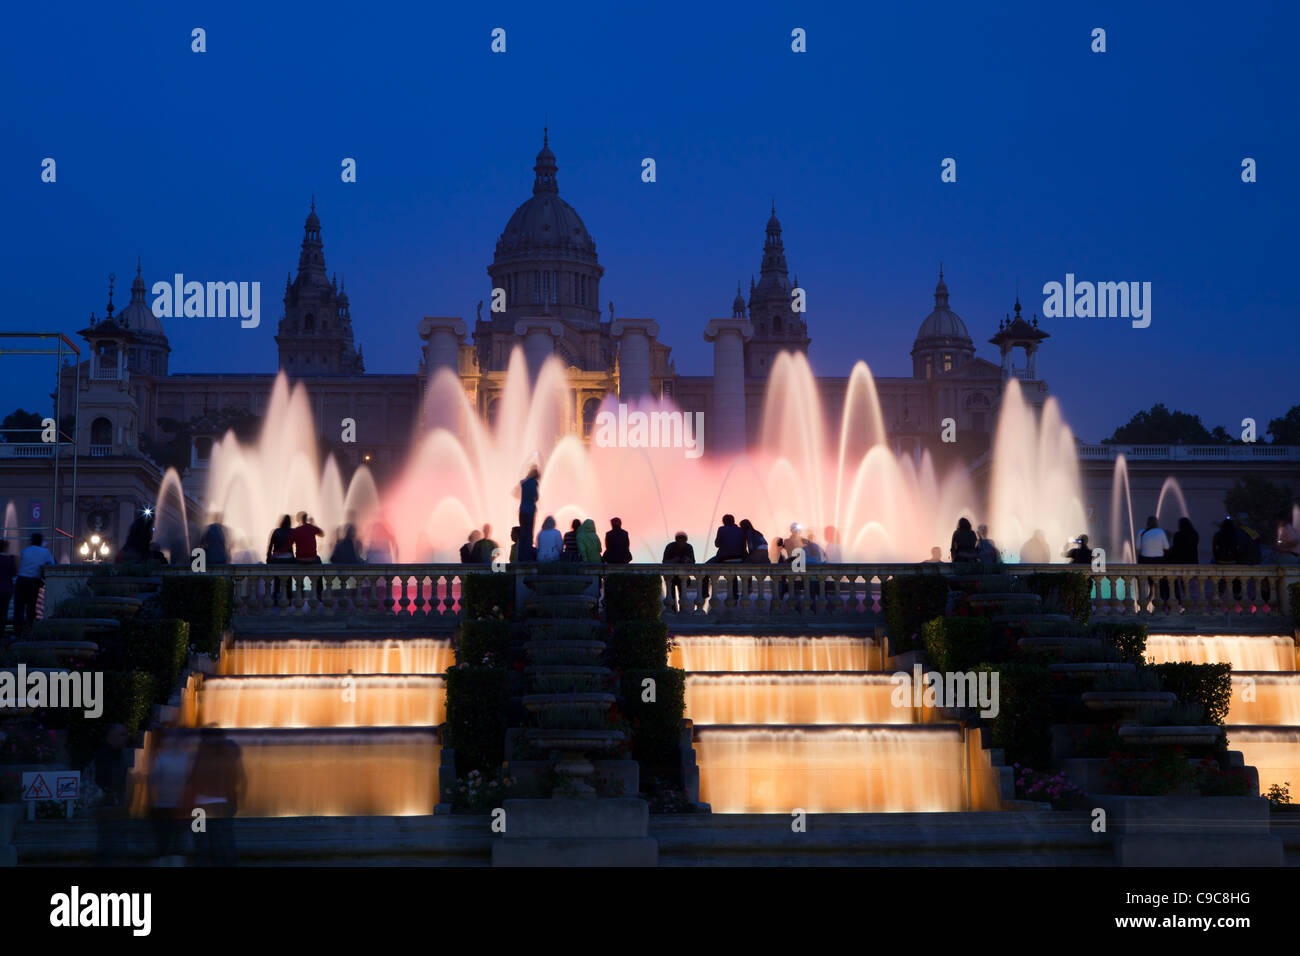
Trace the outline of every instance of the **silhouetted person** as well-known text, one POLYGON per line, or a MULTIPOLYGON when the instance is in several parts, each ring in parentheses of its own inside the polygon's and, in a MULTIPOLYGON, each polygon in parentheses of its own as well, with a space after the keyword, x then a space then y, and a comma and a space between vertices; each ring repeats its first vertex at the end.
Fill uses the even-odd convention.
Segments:
MULTIPOLYGON (((1226 515, 1212 539, 1212 554, 1215 565, 1233 565, 1241 563, 1241 550, 1245 536, 1238 527, 1231 516, 1226 515)), ((1241 601, 1241 581, 1238 577, 1232 581, 1234 600, 1241 601)), ((1226 582, 1220 581, 1218 591, 1221 599, 1226 589, 1226 582)))
POLYGON ((13 596, 14 580, 17 574, 18 564, 13 555, 8 553, 8 541, 0 539, 0 640, 4 637, 10 605, 13 596))
POLYGON ((191 768, 192 753, 182 737, 164 736, 149 773, 149 810, 156 843, 157 855, 163 863, 175 862, 174 858, 182 855, 183 837, 190 821, 189 810, 183 803, 191 768))
POLYGON ((1022 544, 1020 552, 1020 564, 1046 564, 1050 562, 1050 550, 1042 529, 1036 529, 1030 539, 1022 544))
POLYGON ((564 546, 564 536, 558 531, 554 516, 547 516, 537 537, 538 562, 550 562, 559 560, 564 546))
POLYGON ((466 564, 474 563, 474 550, 477 543, 482 538, 482 533, 477 529, 473 529, 469 534, 466 542, 460 548, 460 552, 461 563, 466 564))
POLYGON ((1071 564, 1078 565, 1091 565, 1091 549, 1089 545, 1089 535, 1082 534, 1074 541, 1074 547, 1067 550, 1065 554, 1071 564))
MULTIPOLYGON (((296 563, 293 551, 293 530, 290 516, 285 514, 276 528, 272 531, 268 541, 266 561, 267 565, 291 565, 296 563)), ((278 602, 281 590, 281 581, 278 575, 273 580, 273 600, 278 602)))
POLYGON ((749 519, 742 519, 740 526, 745 536, 746 562, 760 564, 767 564, 771 563, 768 543, 765 538, 752 524, 749 519))
POLYGON ((725 514, 717 531, 714 544, 717 550, 715 554, 707 563, 715 563, 746 560, 746 543, 744 531, 736 524, 734 516, 730 514, 725 514))
POLYGON ((996 565, 999 559, 999 554, 995 542, 988 536, 988 529, 986 524, 980 524, 977 529, 979 538, 976 548, 977 557, 987 568, 996 565))
POLYGON ((920 563, 933 564, 937 564, 942 563, 942 549, 938 546, 931 547, 931 549, 929 558, 920 563))
POLYGON ((536 553, 533 545, 536 514, 539 497, 539 486, 540 472, 536 466, 532 466, 524 479, 520 482, 518 490, 520 501, 518 514, 519 522, 519 542, 521 546, 519 558, 526 561, 536 560, 536 553))
POLYGON ((227 565, 230 560, 226 530, 222 522, 222 515, 215 514, 211 522, 205 529, 199 540, 199 546, 204 549, 206 565, 227 565))
POLYGON ((234 866, 237 862, 233 828, 233 820, 246 793, 247 780, 243 766, 241 748, 216 726, 202 728, 187 791, 189 795, 188 806, 204 810, 205 832, 195 833, 199 864, 210 866, 234 866))
POLYGON ((156 550, 152 545, 153 527, 152 515, 146 515, 142 513, 135 518, 129 527, 125 543, 116 555, 115 563, 147 562, 156 550))
MULTIPOLYGON (((662 559, 663 564, 695 565, 696 560, 693 548, 688 542, 688 535, 683 531, 677 531, 674 541, 665 546, 662 559)), ((667 604, 674 611, 679 610, 679 599, 683 593, 686 580, 683 576, 673 576, 665 579, 667 590, 667 604)))
POLYGON ((294 551, 296 561, 301 564, 320 564, 321 560, 318 553, 316 539, 324 536, 323 530, 316 526, 313 521, 306 512, 298 512, 299 525, 291 531, 294 551))
POLYGON ((968 518, 963 516, 958 520, 957 527, 952 536, 950 546, 950 554, 952 562, 972 562, 978 560, 978 538, 968 518))
POLYGON ((632 558, 628 533, 622 527, 621 518, 615 517, 610 520, 611 528, 605 535, 605 548, 602 558, 604 564, 624 564, 631 563, 632 558))
MULTIPOLYGON (((1199 536, 1189 518, 1185 516, 1179 519, 1178 529, 1173 536, 1171 548, 1168 557, 1169 564, 1199 564, 1199 536)), ((1185 589, 1181 579, 1175 579, 1175 597, 1180 604, 1184 602, 1185 589)))
POLYGON ((577 542, 582 562, 588 564, 601 564, 601 548, 600 539, 593 520, 589 518, 583 521, 577 533, 577 542))
POLYGON ((24 548, 19 557, 14 593, 14 627, 15 637, 20 637, 34 625, 40 592, 44 585, 44 568, 55 563, 52 553, 43 546, 43 535, 36 531, 30 537, 28 546, 24 548))
POLYGON ((493 556, 499 545, 491 538, 492 529, 490 524, 485 524, 482 529, 482 536, 474 546, 471 563, 491 565, 493 556))
POLYGON ((1236 522, 1238 545, 1238 563, 1250 565, 1258 565, 1262 563, 1262 557, 1261 534, 1251 525, 1249 515, 1244 512, 1239 512, 1236 518, 1236 522))
POLYGON ((510 533, 511 544, 508 561, 511 565, 515 563, 519 560, 519 542, 521 530, 519 526, 512 526, 510 533))
MULTIPOLYGON (((1167 535, 1159 526, 1157 516, 1148 516, 1144 530, 1139 534, 1137 559, 1139 564, 1161 564, 1166 563, 1171 544, 1167 535)), ((1167 601, 1169 596, 1168 581, 1162 578, 1160 584, 1161 601, 1167 601)), ((1154 583, 1154 578, 1147 578, 1148 588, 1154 583)))
POLYGON ((356 530, 354 524, 347 524, 334 546, 329 559, 331 564, 351 565, 362 563, 356 536, 356 530))

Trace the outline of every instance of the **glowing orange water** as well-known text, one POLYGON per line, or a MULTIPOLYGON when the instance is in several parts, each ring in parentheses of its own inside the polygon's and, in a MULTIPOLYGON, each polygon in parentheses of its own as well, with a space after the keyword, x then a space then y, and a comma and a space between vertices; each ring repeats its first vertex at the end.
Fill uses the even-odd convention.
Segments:
POLYGON ((910 724, 918 721, 917 707, 892 705, 895 688, 888 674, 751 674, 689 675, 686 682, 687 715, 697 724, 800 725, 831 724, 910 724))
POLYGON ((708 636, 675 637, 676 646, 670 653, 670 665, 692 672, 817 671, 866 671, 879 669, 881 665, 880 649, 869 639, 857 637, 756 637, 714 635, 708 636))
POLYGON ((213 724, 228 728, 395 727, 436 726, 445 720, 445 685, 441 678, 429 676, 402 676, 314 677, 268 677, 206 678, 198 692, 192 709, 186 701, 182 712, 194 714, 192 727, 213 724))
POLYGON ((352 674, 442 674, 455 660, 449 639, 416 639, 380 641, 368 640, 336 641, 240 641, 224 649, 219 664, 219 674, 273 675, 352 674))
POLYGON ((1152 663, 1186 661, 1196 663, 1230 663, 1235 671, 1294 671, 1296 667, 1296 655, 1293 638, 1271 635, 1168 635, 1152 634, 1147 637, 1146 658, 1152 663))

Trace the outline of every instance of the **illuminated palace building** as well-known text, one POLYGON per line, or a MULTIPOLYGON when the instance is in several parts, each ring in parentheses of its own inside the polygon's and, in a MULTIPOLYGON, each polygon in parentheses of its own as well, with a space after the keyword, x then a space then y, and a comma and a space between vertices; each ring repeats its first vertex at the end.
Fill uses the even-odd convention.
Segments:
MULTIPOLYGON (((367 374, 345 289, 326 270, 321 222, 314 203, 306 219, 296 275, 287 279, 276 337, 279 368, 307 388, 323 448, 335 453, 345 474, 365 460, 381 483, 406 456, 429 379, 442 367, 454 368, 479 413, 492 421, 512 351, 520 345, 534 374, 544 358, 555 354, 566 367, 573 402, 569 430, 588 434, 605 396, 669 398, 687 412, 704 412, 706 448, 729 451, 756 438, 767 379, 781 351, 806 353, 811 340, 806 313, 792 311, 792 280, 775 205, 767 221, 759 269, 745 297, 739 287, 728 316, 701 320, 703 337, 714 351, 714 376, 680 376, 653 319, 616 316, 600 307, 602 274, 595 242, 579 213, 560 195, 555 156, 545 138, 535 163, 532 193, 508 218, 488 267, 487 303, 495 290, 504 290, 504 311, 480 310, 471 328, 462 317, 424 317, 417 326, 422 345, 418 368, 402 374, 367 374), (344 418, 355 419, 358 444, 340 444, 338 426, 344 418)), ((138 265, 127 306, 115 312, 111 290, 107 312, 79 333, 91 346, 80 371, 78 448, 81 464, 76 521, 65 493, 59 516, 62 527, 104 527, 119 541, 132 512, 155 499, 165 457, 158 449, 179 447, 187 494, 195 496, 212 441, 236 413, 259 418, 267 407, 276 372, 171 373, 166 329, 150 308, 149 286, 138 265)), ((886 427, 897 451, 934 447, 943 418, 955 419, 966 454, 988 442, 1007 377, 1019 377, 1028 402, 1042 404, 1048 389, 1036 374, 1036 350, 1047 334, 1019 315, 1000 323, 990 342, 1000 350, 999 365, 978 357, 966 324, 951 308, 941 268, 932 311, 921 321, 912 350, 910 376, 875 378, 886 427), (1012 352, 1020 348, 1023 367, 1013 366, 1012 352)), ((818 378, 823 405, 834 426, 849 378, 818 378)), ((69 409, 78 377, 69 366, 62 371, 62 409, 69 409)))

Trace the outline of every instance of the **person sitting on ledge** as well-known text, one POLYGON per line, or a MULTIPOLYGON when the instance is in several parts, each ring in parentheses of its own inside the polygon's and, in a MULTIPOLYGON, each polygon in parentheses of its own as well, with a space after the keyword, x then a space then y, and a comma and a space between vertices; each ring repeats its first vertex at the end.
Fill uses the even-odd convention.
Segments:
POLYGON ((979 541, 976 548, 977 558, 987 567, 992 567, 998 563, 999 554, 996 545, 988 535, 988 528, 986 524, 980 524, 978 528, 979 541))
POLYGON ((578 534, 582 524, 580 519, 575 518, 571 523, 571 529, 563 535, 563 548, 561 556, 561 560, 572 562, 580 562, 582 558, 578 543, 578 534))
POLYGON ((602 559, 604 564, 627 564, 632 562, 632 558, 628 533, 622 528, 621 519, 617 517, 610 518, 611 529, 605 534, 605 549, 602 559))
POLYGON ((749 519, 742 519, 740 526, 745 533, 746 543, 746 559, 747 563, 766 564, 771 563, 768 543, 763 535, 752 524, 749 519))
POLYGON ((931 548, 930 557, 919 563, 930 564, 938 564, 942 563, 942 554, 940 546, 935 546, 931 548))
POLYGON ((538 562, 550 562, 559 560, 563 547, 563 535, 558 531, 554 516, 547 516, 537 537, 538 562))
POLYGON ((316 538, 325 536, 323 530, 316 526, 306 511, 298 513, 299 525, 291 531, 296 561, 300 563, 322 563, 317 550, 316 538))
POLYGON ((358 564, 362 562, 357 545, 355 525, 347 524, 333 548, 330 557, 330 564, 358 564))
MULTIPOLYGON (((673 541, 667 544, 663 551, 662 564, 673 564, 694 565, 696 560, 693 548, 689 543, 687 533, 678 530, 673 541)), ((677 611, 687 578, 680 576, 665 577, 667 592, 665 604, 670 610, 677 611)))
POLYGON ((591 564, 601 564, 600 540, 593 519, 589 518, 581 523, 577 535, 577 544, 582 563, 591 564))
POLYGON ((725 514, 715 536, 716 554, 705 563, 716 563, 738 561, 744 561, 746 557, 746 545, 745 534, 742 528, 737 525, 733 514, 725 514))

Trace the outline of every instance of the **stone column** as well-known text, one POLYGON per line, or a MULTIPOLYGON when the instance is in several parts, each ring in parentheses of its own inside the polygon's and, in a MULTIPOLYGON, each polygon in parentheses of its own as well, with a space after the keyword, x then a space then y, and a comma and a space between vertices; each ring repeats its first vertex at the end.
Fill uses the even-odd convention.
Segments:
POLYGON ((753 334, 753 326, 748 320, 741 318, 712 319, 705 328, 704 339, 714 344, 714 379, 712 420, 706 423, 706 434, 711 433, 710 449, 715 451, 736 452, 745 450, 747 443, 746 420, 746 401, 743 345, 753 334))
POLYGON ((545 360, 554 354, 555 340, 563 334, 563 324, 557 320, 546 318, 524 318, 515 323, 515 334, 523 337, 523 346, 531 381, 536 382, 545 360))
POLYGON ((423 317, 419 327, 419 336, 425 341, 426 375, 431 380, 439 368, 448 368, 454 373, 459 373, 459 349, 467 333, 466 323, 458 317, 431 317, 423 317))
POLYGON ((651 396, 650 367, 650 343, 657 338, 659 329, 656 323, 651 319, 620 318, 611 325, 611 335, 620 342, 619 363, 620 374, 619 385, 619 398, 622 403, 651 396))

